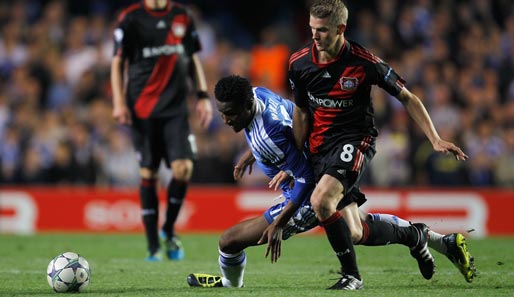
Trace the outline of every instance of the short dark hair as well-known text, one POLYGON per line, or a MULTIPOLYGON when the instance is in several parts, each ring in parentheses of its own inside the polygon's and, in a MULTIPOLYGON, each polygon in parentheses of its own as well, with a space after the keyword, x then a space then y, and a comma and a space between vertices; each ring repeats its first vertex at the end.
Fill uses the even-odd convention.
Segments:
POLYGON ((252 86, 248 79, 237 75, 230 75, 223 78, 219 80, 215 86, 214 92, 216 99, 221 102, 238 102, 244 104, 249 101, 253 100, 253 91, 252 86))

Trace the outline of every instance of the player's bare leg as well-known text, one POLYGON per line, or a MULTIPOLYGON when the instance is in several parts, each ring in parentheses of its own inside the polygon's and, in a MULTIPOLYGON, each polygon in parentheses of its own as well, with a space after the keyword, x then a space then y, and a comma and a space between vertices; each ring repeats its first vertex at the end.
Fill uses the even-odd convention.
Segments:
POLYGON ((190 286, 197 287, 244 287, 244 273, 246 265, 246 257, 245 248, 256 245, 265 230, 269 225, 263 215, 255 218, 247 220, 235 225, 223 233, 219 241, 219 253, 218 262, 220 266, 221 276, 199 273, 195 273, 191 274, 187 277, 187 281, 190 286))

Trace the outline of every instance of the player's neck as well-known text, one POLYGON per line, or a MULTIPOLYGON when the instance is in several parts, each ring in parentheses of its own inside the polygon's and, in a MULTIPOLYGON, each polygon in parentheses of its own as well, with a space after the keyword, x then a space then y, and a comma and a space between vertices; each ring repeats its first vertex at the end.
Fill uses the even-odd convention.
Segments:
POLYGON ((320 63, 328 63, 336 59, 339 55, 345 43, 345 40, 343 36, 339 37, 332 47, 327 49, 328 50, 322 51, 317 53, 318 61, 320 63))
POLYGON ((256 113, 257 113, 257 103, 255 99, 254 99, 252 103, 252 108, 251 106, 250 114, 247 118, 247 122, 244 125, 245 129, 249 128, 252 122, 254 121, 256 113))
POLYGON ((145 5, 148 9, 155 10, 161 10, 166 9, 169 0, 144 0, 145 4, 145 5))

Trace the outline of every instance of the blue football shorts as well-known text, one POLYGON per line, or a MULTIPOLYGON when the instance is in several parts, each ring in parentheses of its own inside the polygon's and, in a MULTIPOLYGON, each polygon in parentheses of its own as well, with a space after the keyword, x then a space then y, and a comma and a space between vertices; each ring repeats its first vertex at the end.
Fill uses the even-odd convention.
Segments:
MULTIPOLYGON (((295 213, 290 219, 286 225, 283 229, 282 239, 285 240, 292 236, 312 229, 318 226, 319 222, 310 203, 308 198, 298 209, 295 213)), ((277 204, 271 207, 264 212, 265 219, 266 219, 270 225, 280 214, 285 207, 289 203, 289 199, 285 199, 282 203, 277 204)), ((310 192, 309 195, 310 198, 310 192)))

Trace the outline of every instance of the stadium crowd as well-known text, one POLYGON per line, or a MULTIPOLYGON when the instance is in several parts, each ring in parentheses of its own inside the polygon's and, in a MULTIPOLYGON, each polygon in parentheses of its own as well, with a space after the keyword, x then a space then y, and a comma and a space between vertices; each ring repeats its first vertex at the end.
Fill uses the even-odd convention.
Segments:
MULTIPOLYGON (((346 37, 362 44, 387 61, 407 80, 407 86, 423 100, 442 138, 459 144, 470 157, 467 162, 458 162, 453 158, 436 154, 399 104, 377 87, 372 93, 378 128, 378 151, 362 184, 377 186, 488 186, 514 187, 514 2, 507 0, 432 1, 427 0, 347 1, 351 16, 346 37)), ((0 184, 48 184, 57 185, 138 186, 138 168, 128 128, 119 126, 113 121, 109 75, 113 46, 112 33, 119 8, 134 1, 116 1, 14 0, 0 2, 0 184)), ((267 87, 291 99, 287 78, 288 55, 310 39, 307 16, 304 1, 261 1, 258 7, 245 8, 243 1, 193 1, 178 1, 193 8, 203 48, 201 55, 211 92, 216 81, 226 74, 237 74, 249 77, 254 85, 267 87)), ((222 123, 218 113, 206 133, 192 124, 198 147, 198 160, 193 178, 194 184, 234 184, 232 173, 234 163, 247 146, 241 135, 236 135, 222 123)), ((240 183, 245 186, 267 186, 264 175, 256 171, 240 183)))

